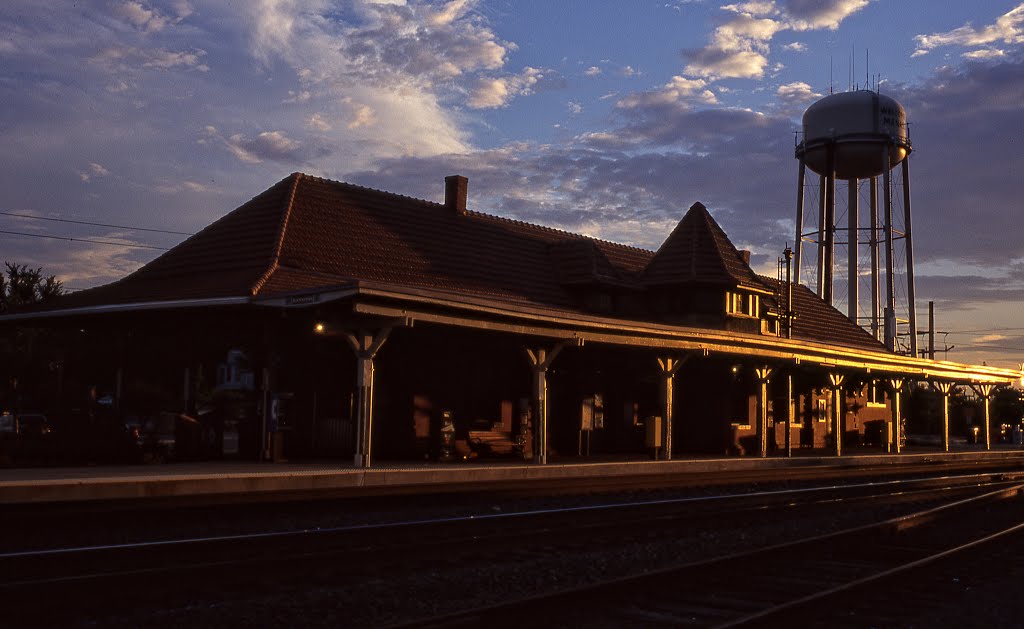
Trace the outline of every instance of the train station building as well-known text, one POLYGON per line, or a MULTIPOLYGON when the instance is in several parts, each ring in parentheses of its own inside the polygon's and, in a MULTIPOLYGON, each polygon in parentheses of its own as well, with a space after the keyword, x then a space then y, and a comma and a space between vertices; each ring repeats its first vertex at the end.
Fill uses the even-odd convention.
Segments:
MULTIPOLYGON (((992 388, 1019 378, 1017 371, 899 355, 802 285, 756 274, 703 204, 693 204, 656 252, 472 211, 465 177, 447 177, 443 204, 294 173, 126 278, 0 318, 0 325, 87 331, 109 340, 100 352, 61 357, 65 370, 110 391, 115 406, 129 412, 138 381, 161 382, 181 412, 196 413, 199 406, 220 404, 217 434, 223 452, 230 433, 242 458, 351 458, 359 468, 384 460, 412 461, 504 457, 544 462, 605 454, 646 452, 668 459, 690 453, 766 456, 822 447, 841 455, 844 446, 873 442, 894 452, 901 448, 901 395, 911 382, 930 382, 947 399, 953 385, 972 385, 987 411, 992 388)), ((948 420, 941 436, 948 449, 948 420)))

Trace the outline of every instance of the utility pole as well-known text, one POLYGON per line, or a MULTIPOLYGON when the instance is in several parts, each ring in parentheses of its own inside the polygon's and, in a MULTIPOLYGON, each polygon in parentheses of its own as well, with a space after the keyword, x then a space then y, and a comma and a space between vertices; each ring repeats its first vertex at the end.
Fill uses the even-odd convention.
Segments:
POLYGON ((930 361, 935 359, 935 332, 934 309, 934 301, 929 301, 928 304, 929 322, 928 337, 928 352, 930 361))

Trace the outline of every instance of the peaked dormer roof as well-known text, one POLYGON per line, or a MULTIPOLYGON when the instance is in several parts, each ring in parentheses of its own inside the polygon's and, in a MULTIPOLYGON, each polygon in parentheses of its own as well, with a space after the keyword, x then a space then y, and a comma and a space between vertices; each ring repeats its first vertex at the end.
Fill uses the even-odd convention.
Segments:
POLYGON ((707 284, 765 289, 763 284, 703 204, 696 202, 689 210, 658 250, 642 274, 642 281, 646 286, 681 284, 707 284))
POLYGON ((605 252, 595 241, 588 239, 573 239, 556 242, 549 246, 549 252, 556 267, 560 283, 566 286, 609 285, 635 287, 635 273, 630 277, 621 269, 612 264, 605 252))

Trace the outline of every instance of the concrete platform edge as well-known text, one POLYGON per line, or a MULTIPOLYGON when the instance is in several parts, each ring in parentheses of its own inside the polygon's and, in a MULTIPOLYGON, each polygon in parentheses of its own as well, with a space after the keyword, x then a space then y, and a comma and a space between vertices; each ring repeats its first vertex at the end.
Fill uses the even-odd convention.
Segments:
POLYGON ((335 469, 298 469, 275 470, 268 464, 254 464, 251 471, 217 473, 215 465, 175 468, 137 468, 126 470, 117 468, 88 470, 69 470, 65 478, 32 477, 31 472, 22 471, 20 479, 6 479, 0 471, 0 504, 67 502, 286 492, 313 492, 337 490, 353 490, 358 494, 372 495, 382 490, 415 487, 441 489, 445 485, 467 485, 501 482, 541 482, 547 479, 578 479, 665 474, 705 474, 799 467, 829 467, 880 466, 927 462, 1016 460, 1024 464, 1024 449, 986 452, 919 453, 895 455, 888 454, 835 457, 685 459, 669 461, 636 461, 553 464, 542 466, 527 464, 463 464, 373 468, 366 470, 342 467, 335 469))

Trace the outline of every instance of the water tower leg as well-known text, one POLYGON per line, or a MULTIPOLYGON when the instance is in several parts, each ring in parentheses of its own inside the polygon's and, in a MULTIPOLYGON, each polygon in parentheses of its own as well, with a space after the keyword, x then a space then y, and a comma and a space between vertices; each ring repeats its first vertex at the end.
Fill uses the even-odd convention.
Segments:
POLYGON ((903 190, 904 202, 904 225, 906 260, 908 316, 911 356, 918 357, 918 345, 916 311, 912 232, 910 181, 909 168, 909 156, 902 161, 903 190))
POLYGON ((803 239, 804 205, 805 194, 804 193, 806 165, 802 157, 799 162, 798 176, 796 216, 796 231, 794 243, 795 255, 795 269, 794 282, 799 284, 800 280, 800 272, 802 259, 803 239))
POLYGON ((876 340, 880 338, 879 282, 879 260, 878 251, 879 247, 878 228, 879 224, 878 211, 877 177, 870 177, 869 195, 870 225, 869 237, 871 274, 871 323, 872 333, 876 340))
POLYGON ((858 217, 859 207, 858 200, 858 180, 855 178, 848 180, 848 247, 848 316, 854 324, 858 324, 858 301, 859 297, 858 290, 859 286, 858 263, 859 246, 858 217))
POLYGON ((825 194, 826 186, 826 179, 825 175, 819 175, 818 213, 817 234, 817 272, 816 276, 817 288, 816 292, 819 296, 823 296, 825 260, 825 240, 826 198, 825 194))
POLYGON ((885 163, 885 169, 883 174, 884 224, 886 278, 886 295, 885 310, 887 318, 891 318, 893 324, 885 327, 885 345, 891 351, 895 351, 896 345, 895 305, 894 278, 894 256, 892 218, 892 202, 889 152, 891 147, 887 147, 884 155, 885 163))
POLYGON ((829 144, 828 152, 826 184, 825 194, 826 198, 826 204, 825 237, 826 241, 825 252, 825 270, 824 293, 820 296, 831 306, 834 302, 834 278, 835 256, 836 209, 835 196, 836 187, 835 182, 835 171, 834 148, 829 144))

